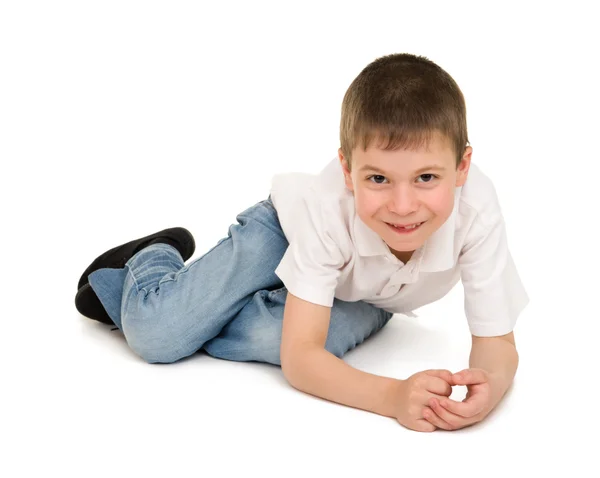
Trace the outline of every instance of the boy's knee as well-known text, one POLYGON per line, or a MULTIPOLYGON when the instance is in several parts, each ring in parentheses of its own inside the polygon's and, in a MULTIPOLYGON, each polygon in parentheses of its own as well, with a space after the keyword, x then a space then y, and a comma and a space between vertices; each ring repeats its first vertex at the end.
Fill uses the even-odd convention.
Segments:
POLYGON ((145 321, 137 321, 133 323, 127 320, 124 324, 123 331, 129 346, 133 351, 145 361, 149 363, 172 363, 193 354, 196 350, 193 343, 186 339, 186 334, 177 332, 174 328, 165 327, 160 320, 149 320, 145 321))
POLYGON ((150 364, 155 364, 162 363, 164 364, 176 362, 196 352, 188 348, 187 350, 174 343, 168 343, 164 342, 159 344, 150 342, 145 342, 138 340, 132 340, 128 342, 131 349, 146 362, 150 364))
POLYGON ((153 303, 149 301, 142 306, 143 302, 132 301, 130 306, 122 313, 122 329, 129 346, 135 353, 148 363, 172 363, 190 355, 197 351, 196 342, 189 333, 189 321, 177 316, 172 309, 157 301, 153 303))

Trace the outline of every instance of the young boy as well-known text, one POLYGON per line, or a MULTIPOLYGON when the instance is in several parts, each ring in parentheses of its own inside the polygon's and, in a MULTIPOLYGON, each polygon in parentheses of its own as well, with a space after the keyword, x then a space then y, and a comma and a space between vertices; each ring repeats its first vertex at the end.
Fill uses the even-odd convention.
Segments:
POLYGON ((459 87, 445 71, 426 58, 407 54, 393 54, 376 59, 358 75, 346 92, 342 105, 339 154, 318 175, 292 174, 274 176, 270 197, 241 212, 227 234, 207 254, 185 265, 196 247, 192 235, 184 228, 168 229, 114 248, 99 256, 84 272, 77 286, 76 309, 89 318, 115 324, 123 333, 131 349, 149 363, 171 363, 202 350, 215 357, 239 361, 260 361, 280 365, 288 382, 297 389, 336 402, 395 418, 405 427, 420 431, 463 428, 481 420, 497 405, 512 382, 519 361, 512 330, 528 299, 507 246, 504 222, 492 182, 471 162, 472 148, 468 145, 465 102, 459 87), (383 327, 396 312, 406 314, 447 294, 460 279, 464 285, 466 318, 473 338, 469 369, 454 374, 448 370, 425 370, 403 380, 379 376, 354 369, 340 357, 383 327), (468 395, 462 403, 449 399, 453 385, 467 385, 468 395))

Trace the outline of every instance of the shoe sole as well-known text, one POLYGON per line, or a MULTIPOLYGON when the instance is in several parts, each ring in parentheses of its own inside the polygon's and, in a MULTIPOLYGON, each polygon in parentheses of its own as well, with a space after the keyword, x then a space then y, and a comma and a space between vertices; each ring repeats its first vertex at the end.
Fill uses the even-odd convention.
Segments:
POLYGON ((107 313, 99 299, 93 290, 89 283, 85 283, 78 291, 75 298, 75 305, 80 314, 91 319, 110 325, 115 325, 114 323, 107 313))

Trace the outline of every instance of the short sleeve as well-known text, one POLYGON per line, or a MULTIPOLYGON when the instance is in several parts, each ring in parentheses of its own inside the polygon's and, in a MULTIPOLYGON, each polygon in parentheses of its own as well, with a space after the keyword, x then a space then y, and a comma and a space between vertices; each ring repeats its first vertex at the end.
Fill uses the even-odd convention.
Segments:
POLYGON ((310 192, 302 198, 297 201, 293 211, 294 231, 293 237, 288 237, 289 246, 275 271, 276 275, 280 278, 289 292, 302 299, 315 304, 329 307, 333 305, 335 293, 344 263, 344 258, 339 246, 334 240, 328 227, 329 221, 324 220, 323 206, 315 199, 309 196, 310 192))
POLYGON ((461 276, 465 296, 464 301, 465 312, 471 333, 476 336, 496 336, 508 334, 513 330, 518 317, 530 300, 523 285, 508 247, 504 220, 499 207, 495 203, 488 212, 484 220, 476 218, 459 257, 461 276))

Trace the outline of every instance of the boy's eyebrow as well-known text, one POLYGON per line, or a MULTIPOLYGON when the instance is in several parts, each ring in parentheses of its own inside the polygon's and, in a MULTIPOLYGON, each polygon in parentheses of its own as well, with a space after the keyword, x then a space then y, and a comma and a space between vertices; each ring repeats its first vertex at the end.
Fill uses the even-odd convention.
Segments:
MULTIPOLYGON (((444 167, 437 165, 432 165, 426 166, 414 172, 417 174, 421 173, 425 171, 434 170, 444 171, 445 169, 444 167)), ((368 165, 363 165, 359 170, 360 172, 370 170, 384 175, 388 173, 374 166, 368 165)))

